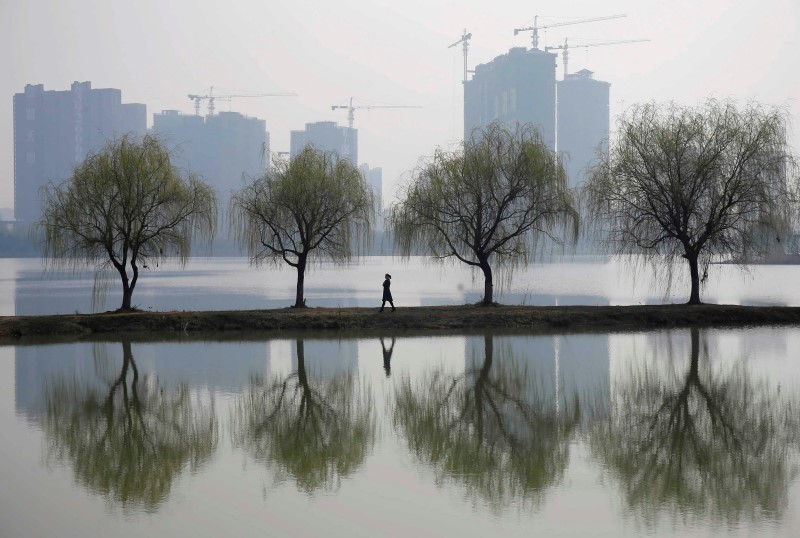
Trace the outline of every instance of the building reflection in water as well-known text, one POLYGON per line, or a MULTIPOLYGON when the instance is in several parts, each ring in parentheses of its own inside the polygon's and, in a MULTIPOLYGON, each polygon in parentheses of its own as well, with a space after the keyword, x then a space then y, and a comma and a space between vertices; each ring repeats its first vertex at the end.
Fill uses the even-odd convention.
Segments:
MULTIPOLYGON (((251 342, 178 340, 163 342, 131 342, 139 372, 149 378, 157 378, 159 385, 172 390, 185 385, 194 391, 201 390, 212 392, 241 392, 253 375, 266 373, 273 359, 270 345, 264 341, 251 342)), ((61 377, 74 378, 99 390, 118 374, 118 369, 123 360, 117 350, 118 343, 100 342, 17 346, 15 364, 15 404, 17 412, 35 420, 43 413, 45 380, 61 377)))

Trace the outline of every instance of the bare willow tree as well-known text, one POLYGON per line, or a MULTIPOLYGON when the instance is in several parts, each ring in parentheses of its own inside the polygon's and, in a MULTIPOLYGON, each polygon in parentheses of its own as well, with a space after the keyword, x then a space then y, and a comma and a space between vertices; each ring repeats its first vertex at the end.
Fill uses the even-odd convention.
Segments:
POLYGON ((390 212, 390 223, 397 246, 405 257, 420 249, 428 249, 437 261, 458 261, 481 270, 485 280, 483 304, 492 304, 494 284, 492 265, 510 271, 534 257, 543 236, 562 243, 561 233, 567 233, 576 239, 579 219, 563 168, 553 151, 549 150, 538 131, 528 126, 512 130, 494 122, 454 151, 437 150, 433 156, 422 163, 390 212))
POLYGON ((127 136, 110 142, 99 152, 90 156, 75 168, 72 177, 60 185, 50 184, 43 188, 43 216, 37 225, 44 230, 45 256, 53 267, 95 265, 94 305, 101 296, 104 271, 113 267, 121 277, 123 296, 120 310, 130 310, 132 294, 137 283, 140 271, 174 256, 183 264, 187 261, 192 241, 196 236, 211 239, 215 231, 217 214, 216 196, 212 188, 195 176, 183 177, 178 169, 171 164, 169 149, 157 138, 148 134, 139 141, 127 136))
POLYGON ((232 195, 229 214, 232 230, 240 244, 246 249, 253 265, 284 262, 297 269, 297 279, 295 307, 304 307, 304 277, 313 253, 321 260, 330 260, 336 263, 343 263, 351 259, 358 249, 367 247, 374 214, 374 195, 359 170, 351 163, 334 152, 321 152, 309 145, 289 161, 281 160, 276 163, 275 170, 262 176, 232 195))
POLYGON ((779 240, 789 219, 794 181, 794 160, 787 143, 788 118, 784 112, 752 103, 740 109, 732 102, 710 100, 698 108, 653 103, 634 106, 619 119, 617 138, 584 187, 588 208, 596 228, 607 235, 608 244, 616 255, 642 254, 644 260, 667 269, 670 283, 675 260, 681 257, 688 262, 691 284, 689 304, 700 304, 700 284, 705 280, 710 261, 729 261, 742 263, 754 256, 763 255, 779 240))

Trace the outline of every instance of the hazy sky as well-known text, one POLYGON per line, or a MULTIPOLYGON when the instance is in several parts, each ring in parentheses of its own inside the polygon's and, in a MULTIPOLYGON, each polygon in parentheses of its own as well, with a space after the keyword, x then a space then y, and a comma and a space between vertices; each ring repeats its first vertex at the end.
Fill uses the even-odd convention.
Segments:
POLYGON ((298 97, 243 98, 218 103, 218 110, 231 110, 266 119, 273 152, 289 150, 289 131, 315 121, 337 121, 346 126, 346 110, 331 111, 331 104, 346 104, 352 95, 355 105, 420 105, 422 109, 356 110, 355 125, 359 130, 360 161, 384 168, 384 199, 391 202, 396 184, 424 156, 459 139, 462 131, 462 53, 460 47, 448 48, 466 28, 472 35, 469 59, 471 69, 516 46, 530 46, 530 32, 514 36, 513 28, 531 25, 536 14, 540 25, 581 17, 627 14, 627 18, 542 30, 542 45, 584 41, 647 38, 650 42, 572 50, 569 71, 590 68, 597 78, 611 83, 611 119, 626 105, 651 100, 695 104, 708 97, 752 99, 788 108, 794 125, 792 144, 799 153, 800 145, 800 0, 585 0, 552 2, 463 0, 225 0, 0 0, 0 208, 13 206, 13 143, 12 98, 28 83, 43 83, 46 90, 67 90, 73 81, 91 81, 94 88, 121 88, 123 101, 147 104, 149 126, 153 113, 170 108, 193 114, 189 93, 206 93, 210 87, 247 92, 296 92, 298 97))

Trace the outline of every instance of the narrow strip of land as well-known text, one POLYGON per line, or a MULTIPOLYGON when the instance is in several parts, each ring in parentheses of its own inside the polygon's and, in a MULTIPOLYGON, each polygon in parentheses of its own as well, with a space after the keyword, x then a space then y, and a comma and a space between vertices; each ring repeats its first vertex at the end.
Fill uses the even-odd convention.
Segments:
POLYGON ((499 305, 488 307, 464 305, 400 308, 395 312, 385 311, 380 314, 376 308, 321 308, 227 311, 136 312, 37 316, 0 317, 0 338, 7 339, 61 335, 82 335, 112 333, 128 333, 242 331, 325 331, 466 330, 499 328, 540 330, 545 329, 572 330, 590 329, 609 330, 634 330, 664 327, 773 325, 800 324, 800 307, 713 305, 563 306, 548 307, 499 305))

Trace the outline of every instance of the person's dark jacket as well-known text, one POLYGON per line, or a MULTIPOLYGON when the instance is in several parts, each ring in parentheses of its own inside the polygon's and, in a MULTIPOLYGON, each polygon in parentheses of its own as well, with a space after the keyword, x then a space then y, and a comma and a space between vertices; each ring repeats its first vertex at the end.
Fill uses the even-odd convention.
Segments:
POLYGON ((384 280, 383 285, 383 293, 382 300, 385 301, 393 301, 392 295, 390 290, 391 280, 387 278, 387 279, 384 280))

